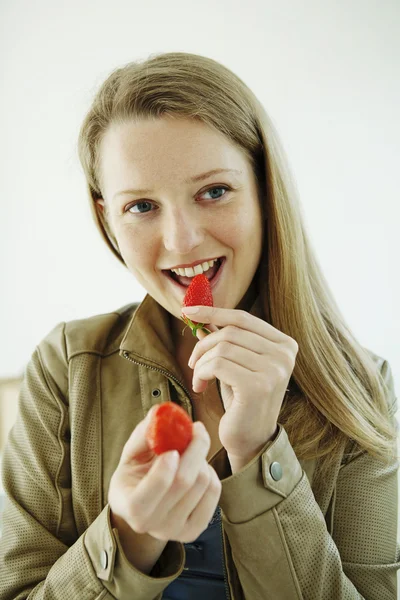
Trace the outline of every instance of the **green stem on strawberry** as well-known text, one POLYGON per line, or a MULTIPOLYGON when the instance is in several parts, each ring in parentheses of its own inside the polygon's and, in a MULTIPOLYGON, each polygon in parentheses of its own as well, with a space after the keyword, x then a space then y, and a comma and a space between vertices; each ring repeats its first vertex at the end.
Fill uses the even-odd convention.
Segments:
POLYGON ((191 329, 193 337, 197 337, 197 332, 199 329, 205 332, 207 335, 211 333, 211 331, 206 328, 204 323, 194 323, 186 316, 185 318, 181 317, 181 318, 184 322, 191 329))

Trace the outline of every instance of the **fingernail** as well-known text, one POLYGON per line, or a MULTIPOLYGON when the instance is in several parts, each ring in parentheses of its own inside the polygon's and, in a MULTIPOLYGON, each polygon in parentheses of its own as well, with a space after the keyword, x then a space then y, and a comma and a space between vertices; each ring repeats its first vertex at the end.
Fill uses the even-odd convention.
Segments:
POLYGON ((177 467, 179 459, 179 454, 177 450, 173 450, 173 451, 168 452, 165 457, 167 464, 171 469, 175 469, 177 467))
POLYGON ((195 307, 185 307, 181 309, 183 310, 182 311, 187 314, 194 314, 198 312, 199 312, 199 308, 195 307))

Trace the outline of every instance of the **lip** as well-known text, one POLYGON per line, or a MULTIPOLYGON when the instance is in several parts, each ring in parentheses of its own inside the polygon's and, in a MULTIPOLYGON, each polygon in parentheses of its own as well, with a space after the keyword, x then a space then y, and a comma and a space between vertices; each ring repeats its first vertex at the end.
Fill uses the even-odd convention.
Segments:
MULTIPOLYGON (((212 289, 216 286, 222 275, 226 261, 226 257, 221 257, 221 264, 217 273, 214 278, 210 281, 210 285, 212 289)), ((174 286, 185 294, 188 288, 188 287, 182 285, 173 279, 172 278, 169 274, 165 273, 164 274, 167 278, 174 286)))
POLYGON ((217 260, 219 258, 225 258, 223 257, 218 256, 210 258, 200 260, 194 262, 190 264, 186 264, 172 267, 167 269, 161 269, 164 271, 168 271, 173 269, 184 268, 194 268, 195 266, 203 264, 205 262, 209 262, 213 260, 217 260))

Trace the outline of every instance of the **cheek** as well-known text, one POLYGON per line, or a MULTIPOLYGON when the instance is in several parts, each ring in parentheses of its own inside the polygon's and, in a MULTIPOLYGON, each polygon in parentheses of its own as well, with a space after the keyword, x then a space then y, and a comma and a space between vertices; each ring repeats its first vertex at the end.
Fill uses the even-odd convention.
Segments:
POLYGON ((138 228, 120 227, 116 232, 118 244, 123 258, 127 265, 136 268, 152 264, 152 259, 155 253, 155 244, 152 240, 152 236, 145 233, 145 231, 139 231, 138 228))
POLYGON ((216 237, 222 239, 226 245, 235 248, 241 247, 244 244, 248 244, 250 240, 253 244, 259 228, 258 221, 255 214, 251 211, 246 212, 242 211, 240 214, 231 214, 229 218, 222 219, 218 220, 218 233, 216 237))

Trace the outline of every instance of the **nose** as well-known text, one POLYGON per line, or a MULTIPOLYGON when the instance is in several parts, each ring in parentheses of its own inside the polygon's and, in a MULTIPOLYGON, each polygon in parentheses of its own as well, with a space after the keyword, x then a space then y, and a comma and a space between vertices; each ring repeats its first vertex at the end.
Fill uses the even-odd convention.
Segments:
POLYGON ((182 255, 191 254, 194 249, 202 244, 204 240, 204 230, 203 223, 199 221, 199 216, 197 211, 192 212, 187 209, 180 209, 174 208, 167 216, 163 225, 163 232, 164 246, 167 251, 177 256, 182 255))

